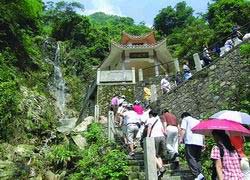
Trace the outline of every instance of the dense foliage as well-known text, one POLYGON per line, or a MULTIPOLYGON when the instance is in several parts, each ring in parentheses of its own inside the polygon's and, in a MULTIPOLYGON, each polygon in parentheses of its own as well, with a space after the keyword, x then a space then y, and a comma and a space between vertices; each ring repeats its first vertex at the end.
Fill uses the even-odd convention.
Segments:
POLYGON ((94 123, 89 126, 87 131, 84 135, 89 145, 83 150, 78 150, 74 145, 66 144, 61 144, 53 146, 50 151, 47 155, 47 159, 49 159, 49 166, 54 167, 54 171, 60 172, 67 169, 68 174, 65 176, 68 176, 68 179, 76 180, 85 179, 124 179, 127 175, 128 166, 127 165, 126 156, 125 152, 121 149, 115 144, 109 143, 105 137, 105 133, 102 124, 94 123))
MULTIPOLYGON (((40 148, 44 146, 43 140, 47 140, 48 132, 55 131, 58 120, 55 105, 55 100, 48 87, 53 75, 53 66, 47 62, 46 57, 54 58, 54 48, 45 53, 43 44, 47 40, 52 38, 54 42, 61 41, 61 64, 70 100, 67 104, 68 108, 75 112, 80 111, 84 97, 84 91, 90 81, 94 79, 96 69, 108 55, 110 42, 114 41, 119 42, 120 36, 123 31, 136 35, 141 35, 153 31, 143 23, 136 24, 132 18, 109 15, 99 12, 86 17, 77 12, 84 11, 84 5, 73 2, 44 3, 40 0, 0 0, 0 142, 11 142, 12 146, 5 143, 0 145, 0 153, 3 160, 15 157, 15 152, 10 156, 6 155, 5 150, 11 152, 16 144, 27 143, 40 148)), ((167 38, 167 44, 175 58, 191 60, 194 53, 202 51, 202 46, 206 44, 212 47, 216 42, 220 45, 224 44, 225 37, 230 35, 232 26, 237 24, 242 27, 241 33, 250 32, 250 12, 250 2, 245 0, 214 0, 208 7, 208 12, 198 16, 193 15, 194 10, 184 2, 177 3, 175 7, 170 6, 163 8, 155 18, 154 27, 158 39, 167 38)), ((49 152, 45 154, 39 149, 35 156, 32 149, 30 154, 21 159, 21 155, 13 163, 25 166, 16 171, 16 177, 26 179, 29 175, 30 170, 27 164, 28 159, 32 159, 31 166, 39 173, 50 169, 56 172, 68 171, 66 175, 69 179, 123 179, 127 174, 126 154, 115 144, 107 143, 103 130, 99 124, 92 124, 85 135, 88 145, 85 150, 79 150, 72 142, 64 141, 57 142, 49 148, 49 152)), ((225 108, 229 108, 249 112, 249 92, 243 82, 241 87, 237 87, 235 94, 229 94, 232 104, 225 104, 225 108)), ((209 152, 213 143, 210 139, 204 158, 205 173, 209 174, 209 152)), ((241 54, 249 58, 249 45, 241 46, 241 54)), ((241 79, 247 81, 247 77, 238 77, 241 79)))

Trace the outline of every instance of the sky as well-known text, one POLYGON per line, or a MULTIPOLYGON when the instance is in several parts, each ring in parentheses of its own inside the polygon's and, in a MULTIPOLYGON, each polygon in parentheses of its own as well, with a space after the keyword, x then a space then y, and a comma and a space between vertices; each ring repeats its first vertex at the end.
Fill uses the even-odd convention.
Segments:
MULTIPOLYGON (((70 2, 75 1, 79 2, 83 4, 85 9, 83 13, 83 14, 87 15, 91 14, 95 12, 103 12, 107 14, 117 15, 122 16, 130 17, 134 19, 136 23, 138 23, 144 21, 147 26, 152 26, 153 24, 154 17, 158 14, 161 9, 166 7, 170 5, 170 6, 174 7, 177 3, 182 1, 184 0, 65 0, 63 1, 70 2)), ((207 6, 208 2, 211 2, 211 0, 186 0, 187 5, 191 6, 194 10, 194 14, 200 13, 201 12, 203 13, 207 11, 207 6)), ((60 0, 42 0, 45 2, 50 1, 57 2, 60 0)))

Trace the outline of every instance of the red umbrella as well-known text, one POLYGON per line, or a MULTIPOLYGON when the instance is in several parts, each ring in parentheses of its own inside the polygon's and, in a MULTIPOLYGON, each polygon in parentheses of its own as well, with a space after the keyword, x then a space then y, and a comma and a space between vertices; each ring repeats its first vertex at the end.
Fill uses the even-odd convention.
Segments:
POLYGON ((207 119, 209 120, 204 120, 199 123, 199 124, 192 128, 192 132, 195 133, 206 135, 210 135, 211 134, 213 130, 224 130, 230 134, 228 135, 239 136, 250 136, 250 131, 244 127, 239 123, 233 121, 217 119, 207 119))

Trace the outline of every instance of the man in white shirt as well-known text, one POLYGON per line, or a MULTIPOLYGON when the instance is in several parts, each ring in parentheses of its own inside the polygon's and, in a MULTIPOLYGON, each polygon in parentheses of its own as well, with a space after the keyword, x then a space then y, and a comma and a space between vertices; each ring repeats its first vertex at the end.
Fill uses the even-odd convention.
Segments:
POLYGON ((168 79, 169 79, 168 75, 166 73, 165 77, 161 80, 161 87, 163 94, 168 93, 170 91, 171 87, 170 83, 168 79))
POLYGON ((192 117, 191 116, 188 112, 184 112, 181 116, 182 120, 181 125, 181 129, 179 141, 181 144, 184 140, 185 148, 185 154, 189 167, 192 172, 192 174, 196 177, 195 180, 200 180, 204 179, 204 177, 201 172, 201 154, 204 144, 204 136, 199 134, 196 134, 191 131, 192 128, 197 125, 200 121, 192 117))

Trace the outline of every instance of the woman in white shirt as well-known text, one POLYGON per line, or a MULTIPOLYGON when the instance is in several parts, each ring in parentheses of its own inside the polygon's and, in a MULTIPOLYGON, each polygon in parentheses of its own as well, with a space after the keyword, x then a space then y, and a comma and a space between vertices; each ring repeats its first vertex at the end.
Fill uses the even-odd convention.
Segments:
POLYGON ((167 153, 166 145, 166 141, 164 133, 164 127, 158 115, 155 110, 151 110, 149 113, 149 118, 146 124, 148 126, 147 137, 153 137, 155 141, 156 158, 156 162, 158 170, 157 175, 161 177, 166 170, 164 166, 163 165, 162 157, 165 156, 166 151, 167 153))

